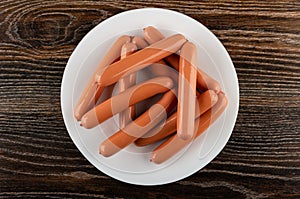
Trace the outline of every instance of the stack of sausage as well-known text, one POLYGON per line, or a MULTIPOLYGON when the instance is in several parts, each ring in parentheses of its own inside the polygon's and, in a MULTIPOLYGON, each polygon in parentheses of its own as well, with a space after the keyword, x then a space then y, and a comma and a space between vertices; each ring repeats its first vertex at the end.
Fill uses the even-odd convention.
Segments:
POLYGON ((227 105, 227 99, 218 82, 197 67, 197 48, 181 34, 176 34, 166 38, 154 27, 150 26, 143 29, 144 38, 132 37, 125 35, 118 38, 113 44, 101 62, 82 95, 76 107, 74 115, 76 119, 81 121, 80 125, 86 128, 93 128, 118 113, 119 115, 120 130, 102 142, 99 147, 99 153, 106 157, 111 156, 134 142, 137 146, 145 146, 166 139, 152 151, 150 161, 159 164, 169 159, 203 133, 224 111, 227 105), (158 94, 163 94, 159 100, 143 113, 136 117, 135 104, 158 94), (119 93, 97 105, 95 105, 106 87, 112 89, 118 81, 119 93), (147 67, 156 76, 136 85, 136 72, 147 67), (180 72, 177 76, 166 70, 166 66, 180 72), (166 113, 171 113, 177 106, 177 112, 168 115, 165 121, 166 113))

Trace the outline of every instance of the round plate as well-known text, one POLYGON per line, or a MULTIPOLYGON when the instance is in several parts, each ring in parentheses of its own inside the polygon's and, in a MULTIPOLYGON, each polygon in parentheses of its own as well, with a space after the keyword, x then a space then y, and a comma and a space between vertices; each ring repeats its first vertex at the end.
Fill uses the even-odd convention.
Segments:
POLYGON ((114 178, 124 182, 141 185, 156 185, 170 183, 184 178, 196 172, 205 166, 217 156, 226 144, 232 132, 237 117, 239 102, 239 92, 237 76, 232 62, 226 50, 219 40, 204 26, 195 20, 183 14, 173 11, 162 9, 150 8, 127 11, 116 15, 104 21, 91 30, 82 40, 75 49, 70 58, 65 69, 61 89, 61 104, 64 121, 70 136, 77 147, 87 160, 102 172, 114 178), (83 128, 75 119, 73 115, 75 106, 80 96, 99 63, 113 42, 120 36, 125 34, 142 36, 142 29, 150 25, 159 29, 164 35, 168 36, 177 33, 181 33, 198 47, 198 67, 199 67, 220 82, 229 102, 226 110, 218 120, 204 133, 193 142, 194 143, 163 164, 157 165, 149 161, 150 153, 154 146, 142 147, 137 147, 133 144, 110 158, 106 158, 98 154, 98 146, 106 137, 117 131, 116 116, 108 120, 94 128, 88 130, 83 128))

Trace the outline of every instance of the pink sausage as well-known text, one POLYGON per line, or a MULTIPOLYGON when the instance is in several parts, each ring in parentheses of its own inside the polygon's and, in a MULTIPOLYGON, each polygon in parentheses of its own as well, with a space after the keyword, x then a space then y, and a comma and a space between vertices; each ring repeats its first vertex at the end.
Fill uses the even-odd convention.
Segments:
POLYGON ((95 76, 100 71, 101 71, 108 65, 112 63, 117 60, 120 56, 122 46, 126 43, 130 42, 131 39, 130 36, 125 35, 120 37, 113 43, 113 44, 98 66, 96 71, 83 92, 75 108, 74 114, 75 118, 79 121, 84 114, 92 108, 93 108, 96 103, 98 100, 104 89, 104 87, 100 87, 94 82, 95 76))
POLYGON ((134 38, 133 36, 132 43, 134 44, 139 48, 137 49, 142 49, 148 47, 149 45, 145 40, 139 37, 135 36, 134 38))
POLYGON ((97 74, 95 80, 101 86, 107 86, 112 84, 119 80, 122 76, 135 72, 168 56, 173 53, 177 52, 182 46, 186 41, 185 37, 180 34, 175 35, 171 36, 162 40, 143 49, 134 53, 129 56, 114 63, 110 65, 102 72, 97 74))
MULTIPOLYGON (((134 105, 127 108, 127 109, 119 113, 119 124, 120 128, 121 128, 125 127, 128 123, 134 119, 135 115, 135 107, 134 105)), ((123 92, 124 91, 130 87, 136 84, 136 75, 137 74, 133 73, 119 80, 119 92, 123 92)), ((123 45, 121 52, 121 59, 123 59, 125 58, 137 50, 137 46, 135 44, 131 43, 127 43, 123 45)))
MULTIPOLYGON (((213 90, 217 93, 221 92, 221 87, 219 83, 214 79, 207 74, 205 72, 198 68, 197 71, 197 88, 198 88, 203 91, 209 90, 213 90)), ((149 27, 144 28, 144 37, 146 41, 150 44, 152 44, 161 40, 165 38, 157 29, 152 26, 147 26, 149 27)), ((179 70, 179 57, 177 54, 173 54, 165 58, 165 60, 168 63, 177 70, 179 70)))
MULTIPOLYGON (((177 111, 170 116, 167 119, 167 120, 151 130, 144 136, 135 141, 136 146, 145 146, 151 144, 155 142, 163 139, 177 131, 177 111)), ((202 113, 203 114, 210 109, 217 103, 218 99, 218 95, 212 90, 208 90, 198 96, 197 100, 198 102, 199 108, 196 108, 195 114, 196 118, 201 117, 202 117, 202 113)))
POLYGON ((83 116, 81 120, 81 125, 86 128, 92 128, 113 116, 115 114, 119 113, 127 108, 143 100, 160 93, 163 93, 173 88, 173 82, 170 78, 166 77, 158 77, 146 81, 129 88, 127 90, 116 95, 102 103, 92 109, 83 116))
POLYGON ((170 92, 165 93, 163 97, 155 104, 151 107, 134 121, 130 123, 122 129, 117 132, 111 136, 103 142, 101 144, 99 148, 99 153, 104 156, 107 157, 111 156, 135 141, 137 139, 142 136, 161 121, 165 117, 168 110, 174 108, 174 104, 171 102, 177 99, 173 91, 168 91, 170 92), (172 105, 173 104, 173 108, 172 105))
MULTIPOLYGON (((191 143, 192 140, 184 140, 180 139, 176 133, 163 143, 153 150, 150 160, 155 163, 159 164, 167 160, 173 156, 181 150, 186 146, 191 143)), ((228 101, 225 95, 221 91, 218 95, 218 101, 210 110, 206 112, 199 118, 195 121, 200 125, 196 129, 195 136, 192 138, 195 139, 199 136, 212 124, 217 120, 224 111, 228 103, 228 101)))
POLYGON ((195 45, 190 42, 186 42, 183 46, 180 52, 179 76, 178 87, 178 95, 177 118, 177 133, 180 138, 184 140, 188 140, 192 138, 194 133, 195 107, 196 109, 196 81, 197 53, 197 49, 195 45))

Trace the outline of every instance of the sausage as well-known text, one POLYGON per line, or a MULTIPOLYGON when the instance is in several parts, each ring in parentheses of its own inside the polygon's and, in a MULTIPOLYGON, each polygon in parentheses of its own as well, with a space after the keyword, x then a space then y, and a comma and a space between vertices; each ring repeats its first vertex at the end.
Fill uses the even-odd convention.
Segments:
MULTIPOLYGON (((100 99, 100 101, 103 95, 103 98, 102 103, 105 100, 109 99, 112 95, 115 85, 116 84, 112 84, 112 85, 105 87, 101 97, 100 99)), ((122 58, 122 50, 124 47, 124 45, 127 46, 125 45, 129 44, 131 46, 135 37, 132 39, 132 43, 126 43, 125 43, 122 47, 121 51, 121 55, 120 58, 122 58)), ((132 47, 136 49, 131 49, 134 51, 138 50, 135 48, 137 47, 132 47)), ((97 105, 99 104, 99 100, 98 99, 97 105)), ((123 57, 125 56, 124 54, 123 57)), ((123 50, 125 51, 127 50, 123 50)), ((125 47, 126 48, 128 47, 125 47)))
MULTIPOLYGON (((119 113, 119 124, 120 128, 121 128, 125 127, 128 123, 134 119, 135 115, 135 108, 134 104, 123 111, 119 113)), ((124 91, 128 88, 136 84, 136 75, 137 74, 133 73, 119 80, 119 92, 123 92, 124 91)), ((125 58, 137 50, 137 46, 135 44, 131 43, 127 43, 123 45, 121 51, 121 59, 123 59, 125 58)))
POLYGON ((135 120, 111 136, 100 144, 99 149, 99 153, 104 156, 108 157, 118 152, 130 144, 143 135, 152 128, 160 122, 166 115, 166 110, 168 113, 169 109, 174 108, 174 104, 170 103, 176 99, 175 92, 171 90, 164 94, 162 98, 154 105, 135 120))
MULTIPOLYGON (((148 68, 152 74, 156 75, 157 76, 166 76, 171 77, 172 79, 175 83, 175 80, 177 83, 177 78, 173 78, 174 76, 174 71, 171 76, 170 73, 170 71, 173 72, 170 70, 167 69, 170 67, 165 67, 163 66, 167 66, 167 62, 166 64, 163 60, 159 60, 158 62, 151 64, 148 68), (161 67, 162 66, 164 67, 161 67)), ((137 44, 135 45, 139 48, 137 49, 142 49, 148 47, 149 45, 143 38, 136 36, 132 38, 132 43, 137 44)))
POLYGON ((178 87, 178 95, 177 118, 177 133, 179 137, 184 140, 188 140, 193 137, 194 129, 195 112, 196 104, 196 80, 197 50, 195 45, 190 42, 186 42, 181 49, 180 54, 179 74, 178 87))
MULTIPOLYGON (((221 92, 221 87, 219 83, 214 79, 207 74, 205 72, 198 68, 197 71, 197 88, 198 88, 203 91, 209 90, 213 90, 217 93, 221 92)), ((151 26, 144 28, 144 32, 143 34, 146 41, 150 44, 152 44, 161 40, 165 38, 157 29, 151 26)), ((176 54, 172 54, 164 59, 168 63, 177 70, 179 70, 179 56, 176 54)))
MULTIPOLYGON (((144 146, 148 145, 165 138, 170 135, 177 131, 177 112, 175 112, 169 117, 167 119, 164 123, 162 123, 157 127, 148 132, 145 136, 136 140, 135 144, 138 146, 144 146)), ((218 95, 212 90, 208 90, 201 94, 197 97, 197 105, 199 106, 196 110, 195 117, 197 118, 201 115, 207 111, 213 106, 215 105, 218 99, 218 95)))
MULTIPOLYGON (((210 90, 214 90, 217 93, 221 92, 221 87, 219 83, 220 82, 218 82, 203 71, 201 69, 197 68, 197 88, 198 88, 202 91, 210 90)), ((179 70, 179 62, 180 58, 177 54, 173 54, 165 58, 165 61, 177 70, 179 70)))
MULTIPOLYGON (((175 134, 172 136, 167 140, 156 148, 155 148, 151 154, 150 162, 151 161, 158 164, 159 164, 167 160, 181 150, 190 143, 191 143, 191 140, 183 140, 179 138, 177 134, 175 134)), ((203 133, 211 124, 215 122, 224 111, 228 103, 228 101, 224 93, 220 92, 218 95, 218 102, 214 105, 212 109, 211 109, 205 113, 199 118, 195 122, 199 124, 199 126, 197 130, 193 139, 195 139, 203 133)))
POLYGON ((115 84, 112 84, 112 85, 105 87, 102 93, 101 92, 101 96, 99 96, 99 98, 95 105, 93 106, 96 106, 100 104, 106 100, 112 97, 113 92, 115 88, 115 84))
POLYGON ((168 64, 162 60, 159 61, 155 63, 150 65, 148 68, 153 75, 158 76, 165 76, 170 77, 176 84, 178 81, 178 74, 175 70, 168 66, 168 64))
POLYGON ((79 121, 84 114, 91 109, 95 105, 98 100, 104 89, 104 87, 100 87, 94 82, 95 76, 97 72, 101 71, 108 65, 112 63, 120 57, 121 47, 122 49, 123 44, 130 42, 131 38, 130 36, 125 35, 120 37, 114 42, 112 46, 106 54, 98 66, 96 71, 93 76, 88 83, 88 84, 82 94, 75 108, 74 114, 75 118, 79 121))
MULTIPOLYGON (((151 64, 148 68, 152 74, 156 75, 157 76, 166 76, 172 78, 173 81, 176 82, 178 81, 178 74, 170 67, 168 65, 165 61, 161 60, 160 60, 155 63, 151 64)), ((135 36, 132 40, 132 43, 136 44, 139 50, 140 49, 146 48, 148 45, 148 43, 143 39, 139 37, 135 36)))
POLYGON ((156 62, 173 53, 179 50, 186 41, 185 37, 179 33, 175 35, 171 36, 153 44, 141 50, 134 53, 133 54, 110 65, 101 73, 97 73, 95 81, 101 86, 107 86, 112 84, 119 80, 123 76, 137 71, 144 68, 149 65, 156 62))
POLYGON ((157 42, 165 38, 163 34, 158 31, 157 29, 152 26, 149 26, 143 29, 143 35, 146 41, 150 44, 156 43, 157 42))
MULTIPOLYGON (((177 73, 171 69, 165 61, 161 60, 157 61, 157 62, 152 64, 148 67, 152 74, 156 75, 157 76, 166 76, 171 77, 174 82, 177 82, 178 78, 178 77, 177 73)), ((148 46, 148 44, 144 39, 135 36, 132 40, 132 42, 136 44, 139 49, 142 49, 148 46)), ((158 40, 161 40, 165 37, 163 36, 158 40)), ((152 28, 152 26, 150 26, 146 28, 152 28)), ((145 39, 150 39, 152 38, 146 38, 145 36, 145 39)), ((150 41, 151 43, 155 43, 156 42, 151 42, 151 40, 150 41)), ((160 33, 159 33, 160 35, 162 34, 160 33)))
POLYGON ((159 93, 163 93, 174 87, 173 86, 173 82, 170 78, 166 77, 157 77, 159 78, 154 78, 141 83, 127 89, 127 90, 116 95, 102 103, 92 109, 84 115, 81 120, 81 126, 88 128, 92 128, 96 126, 114 115, 137 103, 143 100, 155 95, 159 93))
POLYGON ((143 39, 137 36, 134 36, 132 40, 132 43, 136 45, 138 48, 138 49, 142 49, 147 47, 148 46, 150 45, 143 39))
MULTIPOLYGON (((157 127, 156 127, 150 131, 144 136, 136 140, 135 144, 138 146, 144 146, 148 145, 165 138, 170 135, 176 132, 177 126, 177 112, 175 112, 169 117, 167 119, 164 123, 162 123, 157 127)), ((218 96, 213 90, 209 90, 207 91, 206 91, 200 95, 199 95, 197 99, 199 108, 196 109, 195 117, 197 118, 200 116, 202 120, 202 114, 203 114, 216 104, 218 100, 218 96)))

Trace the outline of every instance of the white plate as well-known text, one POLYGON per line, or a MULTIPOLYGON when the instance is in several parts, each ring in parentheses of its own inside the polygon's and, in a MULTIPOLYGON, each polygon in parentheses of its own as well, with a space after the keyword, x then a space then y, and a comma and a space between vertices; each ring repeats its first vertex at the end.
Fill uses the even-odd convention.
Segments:
POLYGON ((62 81, 61 94, 61 104, 64 121, 70 136, 77 147, 89 162, 105 174, 124 182, 141 185, 156 185, 170 183, 184 178, 196 172, 205 166, 217 156, 226 144, 232 132, 237 117, 239 102, 239 92, 237 76, 232 62, 227 52, 219 40, 204 26, 195 20, 178 12, 162 9, 150 8, 127 11, 114 16, 104 21, 91 30, 82 40, 78 45, 72 54, 67 64, 62 81), (176 33, 181 33, 188 39, 197 45, 199 54, 198 60, 201 68, 220 82, 228 98, 229 102, 228 106, 224 114, 203 134, 189 147, 173 158, 165 163, 159 165, 149 162, 149 151, 154 147, 147 147, 139 148, 132 145, 119 153, 109 158, 105 158, 98 154, 98 146, 107 136, 113 133, 117 130, 116 123, 116 117, 112 118, 95 128, 90 130, 82 128, 73 116, 74 108, 89 79, 92 75, 101 59, 109 47, 116 38, 123 34, 138 35, 142 36, 142 29, 150 25, 155 26, 167 36, 176 33))

